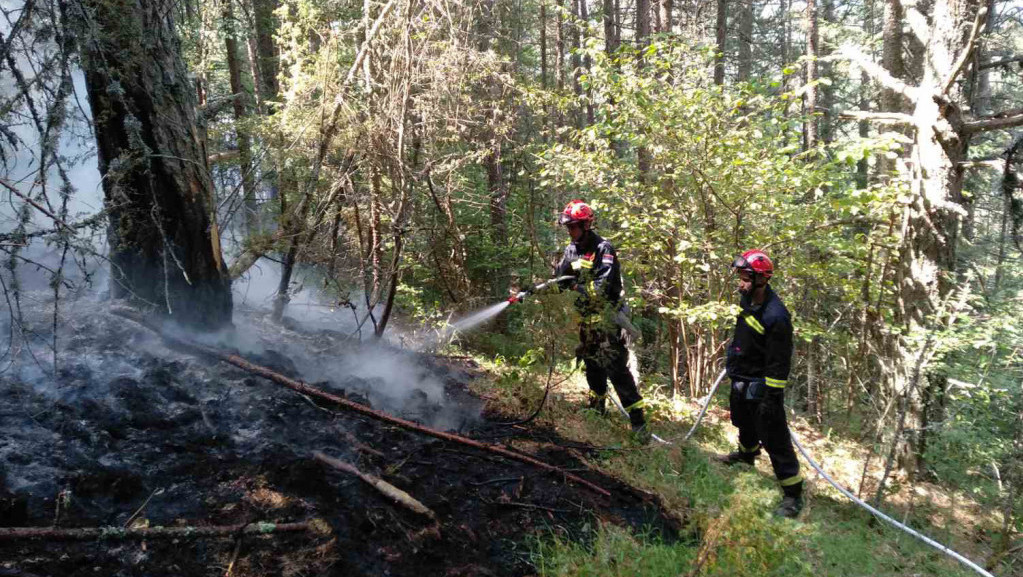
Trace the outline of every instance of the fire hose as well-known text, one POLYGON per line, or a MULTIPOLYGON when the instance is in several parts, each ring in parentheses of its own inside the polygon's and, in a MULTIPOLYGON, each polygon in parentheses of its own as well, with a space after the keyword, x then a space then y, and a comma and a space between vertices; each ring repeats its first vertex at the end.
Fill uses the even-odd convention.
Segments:
MULTIPOLYGON (((955 559, 984 577, 995 577, 993 574, 957 552, 898 521, 887 515, 863 501, 847 489, 843 487, 824 471, 820 465, 811 457, 795 435, 790 431, 791 439, 802 456, 814 470, 832 486, 851 501, 876 517, 916 538, 921 541, 955 559)), ((701 422, 718 387, 727 373, 723 369, 704 401, 697 419, 683 439, 683 442, 689 439, 701 422)), ((627 413, 616 398, 612 397, 619 410, 627 417, 627 413)), ((653 438, 664 444, 674 444, 654 435, 653 438)))

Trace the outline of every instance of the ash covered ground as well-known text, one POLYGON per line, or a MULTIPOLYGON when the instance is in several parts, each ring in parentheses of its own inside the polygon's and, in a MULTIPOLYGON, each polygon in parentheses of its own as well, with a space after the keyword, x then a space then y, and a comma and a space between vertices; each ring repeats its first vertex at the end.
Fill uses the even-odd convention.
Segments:
MULTIPOLYGON (((475 376, 473 367, 454 361, 351 340, 341 333, 283 329, 257 314, 236 314, 236 330, 202 338, 205 342, 327 391, 429 426, 491 441, 512 434, 541 441, 536 457, 574 472, 613 493, 608 499, 532 466, 466 446, 445 442, 331 407, 221 362, 171 348, 156 334, 95 304, 79 307, 59 332, 57 373, 45 358, 23 359, 0 375, 0 527, 209 526, 322 519, 330 532, 177 540, 0 542, 0 576, 153 575, 224 575, 233 558, 232 575, 533 575, 528 540, 552 532, 583 541, 598 520, 653 531, 670 541, 678 538, 678 523, 644 494, 584 467, 549 430, 498 427, 466 386, 475 376), (390 502, 355 476, 328 468, 311 456, 317 450, 355 465, 409 493, 436 513, 436 523, 390 502)), ((39 315, 37 330, 45 337, 45 315, 39 315)))

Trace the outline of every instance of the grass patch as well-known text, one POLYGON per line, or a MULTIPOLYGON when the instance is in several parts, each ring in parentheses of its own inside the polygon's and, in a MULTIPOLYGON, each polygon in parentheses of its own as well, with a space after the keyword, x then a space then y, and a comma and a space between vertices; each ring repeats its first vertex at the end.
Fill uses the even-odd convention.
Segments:
MULTIPOLYGON (((740 467, 728 468, 711 461, 711 454, 729 450, 734 443, 734 432, 727 421, 706 420, 690 443, 670 446, 653 443, 645 447, 631 446, 627 421, 610 408, 606 417, 584 409, 585 380, 578 372, 555 390, 537 422, 574 441, 629 450, 608 450, 591 459, 592 464, 632 485, 657 493, 666 507, 688 521, 685 531, 699 538, 668 544, 653 536, 606 523, 597 524, 578 540, 553 532, 535 536, 531 558, 540 576, 697 576, 744 577, 778 576, 793 577, 941 576, 964 577, 975 573, 910 536, 881 523, 870 524, 870 516, 819 480, 808 492, 808 507, 798 521, 775 519, 771 514, 781 495, 764 457, 759 468, 740 467)), ((513 415, 534 409, 543 393, 547 370, 506 365, 488 367, 495 376, 478 385, 496 409, 513 415)), ((646 399, 656 407, 652 428, 661 437, 677 441, 685 435, 697 413, 694 409, 648 393, 646 399)), ((856 467, 847 443, 822 442, 814 449, 829 469, 840 465, 856 467)), ((928 523, 925 506, 907 519, 912 526, 943 542, 949 541, 949 533, 928 523)), ((555 383, 565 378, 565 373, 553 376, 555 383)))

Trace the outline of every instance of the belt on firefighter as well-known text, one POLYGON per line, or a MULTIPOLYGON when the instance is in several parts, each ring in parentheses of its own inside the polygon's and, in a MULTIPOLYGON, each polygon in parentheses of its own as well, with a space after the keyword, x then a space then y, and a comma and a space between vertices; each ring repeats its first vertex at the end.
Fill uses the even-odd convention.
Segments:
POLYGON ((787 383, 787 380, 774 379, 767 376, 765 379, 767 386, 775 388, 784 389, 787 383))

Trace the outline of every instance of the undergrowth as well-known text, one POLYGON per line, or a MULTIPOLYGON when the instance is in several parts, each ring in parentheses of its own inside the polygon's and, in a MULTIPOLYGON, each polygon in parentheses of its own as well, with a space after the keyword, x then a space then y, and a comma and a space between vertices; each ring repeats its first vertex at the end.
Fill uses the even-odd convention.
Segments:
MULTIPOLYGON (((955 561, 899 531, 878 522, 819 479, 802 463, 809 482, 806 509, 797 521, 776 519, 771 514, 781 494, 768 468, 728 468, 711 461, 712 454, 729 450, 734 440, 726 421, 704 423, 688 444, 635 446, 628 434, 627 422, 611 410, 605 417, 583 409, 584 380, 578 372, 566 377, 572 367, 565 365, 555 372, 551 382, 564 382, 555 389, 536 425, 550 428, 572 441, 617 448, 600 453, 590 464, 637 487, 659 494, 666 508, 686 520, 682 538, 670 545, 652 534, 640 533, 595 519, 591 536, 580 542, 552 532, 533 536, 531 558, 540 576, 719 576, 724 577, 797 576, 966 576, 975 574, 955 561)), ((529 414, 538 404, 547 380, 547 367, 482 363, 490 370, 491 380, 479 383, 479 391, 489 399, 491 410, 513 415, 529 414)), ((652 429, 664 439, 680 441, 696 416, 692 405, 679 407, 662 396, 645 391, 648 402, 654 406, 652 429)), ((904 514, 898 517, 925 533, 949 541, 949 532, 930 525, 924 517, 904 514)), ((832 465, 845 454, 817 454, 818 459, 832 465)), ((714 400, 723 407, 724 394, 714 400)))

